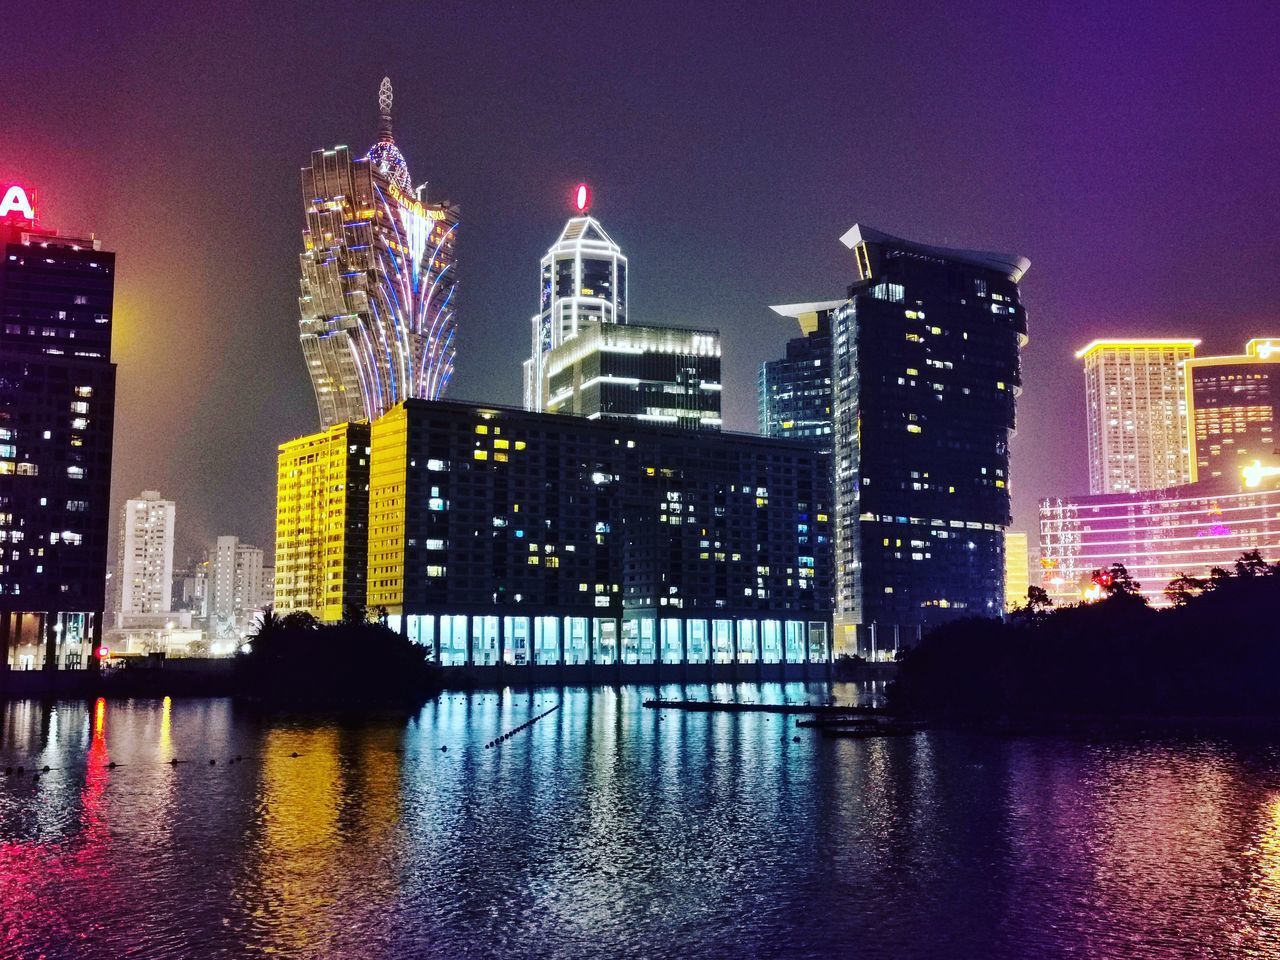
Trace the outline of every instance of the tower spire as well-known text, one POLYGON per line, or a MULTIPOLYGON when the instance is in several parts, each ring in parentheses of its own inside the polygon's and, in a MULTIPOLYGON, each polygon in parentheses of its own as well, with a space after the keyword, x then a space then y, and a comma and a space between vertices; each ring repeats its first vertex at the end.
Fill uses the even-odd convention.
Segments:
POLYGON ((388 76, 384 76, 379 87, 378 96, 379 114, 378 137, 380 141, 393 141, 391 113, 393 98, 392 84, 388 76))

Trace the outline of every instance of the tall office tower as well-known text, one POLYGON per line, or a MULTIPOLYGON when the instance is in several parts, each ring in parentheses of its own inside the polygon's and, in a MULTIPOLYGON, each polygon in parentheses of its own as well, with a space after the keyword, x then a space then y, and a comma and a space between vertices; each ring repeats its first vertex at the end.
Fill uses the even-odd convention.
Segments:
POLYGON ((334 622, 349 616, 359 616, 364 609, 368 532, 367 523, 369 476, 369 424, 346 423, 282 444, 278 454, 274 607, 281 614, 306 610, 322 621, 334 622))
POLYGON ((38 223, 34 189, 0 184, 0 565, 0 668, 72 668, 92 665, 101 634, 105 595, 110 483, 116 371, 110 359, 115 257, 94 237, 62 236, 38 223))
POLYGON ((805 444, 746 435, 708 434, 692 442, 688 432, 668 425, 586 419, 453 403, 409 401, 372 423, 369 506, 368 604, 386 607, 392 625, 433 648, 445 665, 728 664, 759 666, 828 661, 831 601, 830 493, 827 456, 805 444))
POLYGON ((440 398, 447 386, 454 366, 457 289, 455 254, 458 208, 445 201, 428 202, 425 184, 413 189, 406 162, 391 134, 392 85, 385 77, 379 91, 380 118, 377 141, 363 158, 354 159, 346 146, 312 152, 311 165, 301 171, 306 220, 301 258, 300 337, 324 429, 341 422, 373 419, 404 398, 440 398))
POLYGON ((931 247, 855 225, 840 240, 855 253, 859 275, 845 304, 832 310, 835 450, 837 648, 881 658, 917 638, 925 625, 954 616, 997 616, 1004 607, 1004 529, 1010 522, 1008 442, 1015 424, 1015 398, 1020 389, 1020 348, 1026 341, 1026 318, 1017 287, 1030 262, 1023 257, 931 247))
POLYGON ((531 355, 523 364, 524 408, 531 411, 568 414, 593 419, 651 421, 692 429, 717 430, 721 427, 720 342, 717 330, 633 324, 628 322, 626 257, 595 218, 586 214, 590 193, 580 184, 574 196, 577 215, 571 218, 541 262, 541 311, 531 319, 531 355))
POLYGON ((263 549, 240 542, 235 536, 218 536, 210 548, 207 588, 207 614, 209 631, 214 638, 234 637, 245 627, 261 607, 262 596, 263 560, 263 549))
POLYGON ((531 356, 524 364, 524 405, 527 410, 542 411, 545 407, 545 354, 577 336, 581 328, 593 323, 610 324, 627 323, 627 259, 595 218, 586 214, 589 196, 584 185, 580 186, 575 197, 575 205, 579 215, 571 218, 541 261, 540 309, 531 321, 531 356))
POLYGON ((803 336, 788 340, 785 358, 762 363, 759 380, 759 428, 762 435, 809 440, 830 451, 833 431, 832 420, 833 389, 831 373, 832 357, 830 312, 845 302, 840 300, 826 302, 773 306, 774 313, 798 320, 803 336))
POLYGON ((1084 361, 1087 410, 1087 429, 1091 493, 1109 493, 1153 489, 1186 482, 1191 478, 1182 362, 1192 358, 1199 339, 1101 339, 1092 341, 1075 354, 1084 361))
POLYGON ((1241 468, 1255 464, 1261 467, 1280 467, 1275 441, 1280 411, 1280 338, 1250 339, 1243 355, 1194 358, 1184 362, 1191 481, 1238 476, 1241 468))
POLYGON ((1028 537, 1026 533, 1005 530, 1005 610, 1011 611, 1026 604, 1030 585, 1030 575, 1028 537))
POLYGON ((165 616, 173 609, 173 565, 175 514, 175 502, 162 499, 158 491, 143 491, 140 496, 126 501, 121 512, 116 573, 119 595, 116 611, 118 628, 127 625, 132 617, 165 616))

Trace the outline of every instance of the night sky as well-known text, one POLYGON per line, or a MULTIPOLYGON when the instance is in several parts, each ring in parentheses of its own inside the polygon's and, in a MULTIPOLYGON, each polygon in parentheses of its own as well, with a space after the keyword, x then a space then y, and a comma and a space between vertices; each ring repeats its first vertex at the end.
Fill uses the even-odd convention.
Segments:
POLYGON ((1280 4, 896 3, 80 3, 43 2, 6 7, 0 78, 0 179, 19 179, 39 189, 44 224, 68 232, 94 229, 119 256, 114 356, 120 368, 112 503, 153 487, 178 503, 179 560, 223 532, 272 547, 276 444, 319 426, 297 338, 298 257, 303 216, 298 173, 313 149, 345 144, 362 153, 375 139, 377 82, 388 73, 395 84, 395 132, 415 181, 462 205, 459 257, 463 285, 453 398, 517 404, 530 317, 537 307, 538 262, 569 214, 569 190, 581 178, 594 186, 596 214, 629 257, 632 320, 717 327, 723 332, 726 427, 756 429, 756 370, 797 332, 766 305, 841 296, 856 268, 838 237, 856 221, 923 242, 1022 253, 1033 262, 1022 288, 1031 324, 1013 465, 1015 526, 1034 532, 1037 497, 1087 491, 1082 376, 1071 353, 1095 335, 1200 335, 1204 352, 1237 352, 1249 336, 1280 335, 1280 4))

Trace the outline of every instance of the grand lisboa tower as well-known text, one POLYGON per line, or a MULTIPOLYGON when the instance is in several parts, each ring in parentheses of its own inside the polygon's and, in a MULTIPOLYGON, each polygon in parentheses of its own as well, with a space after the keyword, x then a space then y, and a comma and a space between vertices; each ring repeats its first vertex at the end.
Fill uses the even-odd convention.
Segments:
POLYGON ((445 201, 428 202, 426 184, 413 188, 406 161, 392 135, 392 86, 385 77, 378 92, 379 120, 377 141, 362 158, 354 158, 346 146, 312 152, 310 165, 301 170, 306 223, 301 257, 300 338, 324 428, 347 421, 372 420, 406 398, 438 399, 444 392, 453 372, 458 289, 455 256, 458 207, 445 201))

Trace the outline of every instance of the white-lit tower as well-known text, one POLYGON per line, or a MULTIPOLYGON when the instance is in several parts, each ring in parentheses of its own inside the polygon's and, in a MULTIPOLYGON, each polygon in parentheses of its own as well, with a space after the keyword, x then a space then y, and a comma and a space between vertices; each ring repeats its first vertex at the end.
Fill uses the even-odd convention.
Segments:
POLYGON ((574 191, 573 204, 578 214, 570 219, 541 262, 540 312, 531 318, 531 356, 524 364, 524 405, 527 410, 540 411, 544 408, 541 385, 546 354, 577 335, 585 325, 593 323, 627 323, 627 259, 595 218, 587 214, 590 203, 590 191, 584 183, 574 191))

